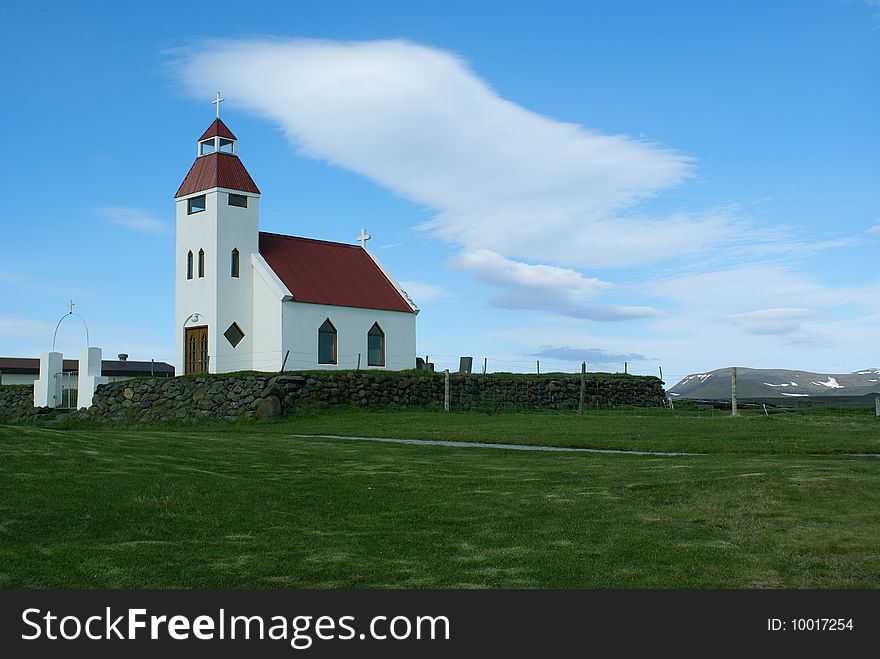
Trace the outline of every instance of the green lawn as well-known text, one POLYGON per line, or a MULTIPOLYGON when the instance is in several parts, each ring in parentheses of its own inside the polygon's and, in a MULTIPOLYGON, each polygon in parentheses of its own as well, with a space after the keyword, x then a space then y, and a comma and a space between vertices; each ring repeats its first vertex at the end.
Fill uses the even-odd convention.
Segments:
POLYGON ((627 411, 594 413, 584 419, 570 414, 445 414, 441 412, 369 412, 346 410, 308 414, 281 423, 138 428, 0 426, 0 587, 686 587, 877 587, 880 583, 880 458, 841 455, 848 452, 880 452, 880 420, 863 413, 824 418, 803 415, 699 418, 627 411), (676 457, 549 453, 381 444, 340 440, 290 438, 290 433, 325 433, 704 452, 706 456, 676 457))

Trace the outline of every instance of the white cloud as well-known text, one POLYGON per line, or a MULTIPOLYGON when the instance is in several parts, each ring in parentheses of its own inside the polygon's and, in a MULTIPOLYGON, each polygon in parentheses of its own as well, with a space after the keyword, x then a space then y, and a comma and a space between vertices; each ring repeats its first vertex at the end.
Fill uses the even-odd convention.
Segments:
POLYGON ((809 274, 797 272, 787 265, 777 264, 765 265, 748 265, 696 274, 657 279, 644 285, 644 290, 687 307, 716 316, 766 309, 783 308, 809 308, 838 307, 849 304, 862 305, 868 308, 876 308, 880 299, 880 282, 854 286, 828 286, 819 282, 809 274))
MULTIPOLYGON (((588 320, 622 320, 654 317, 657 327, 681 331, 683 319, 702 325, 728 316, 784 307, 822 307, 809 296, 814 292, 833 298, 835 291, 801 280, 787 267, 745 266, 732 276, 715 273, 668 278, 659 286, 614 288, 618 297, 635 291, 679 304, 681 314, 674 319, 650 306, 601 304, 612 289, 610 282, 583 275, 578 269, 628 267, 686 257, 700 259, 691 266, 707 269, 760 259, 804 258, 816 250, 848 245, 850 240, 801 241, 789 231, 752 222, 731 205, 698 212, 673 212, 657 218, 643 213, 638 203, 688 180, 695 164, 692 158, 652 142, 623 135, 606 135, 577 124, 552 120, 502 98, 452 53, 403 41, 339 42, 312 40, 244 39, 205 41, 175 55, 174 72, 188 94, 204 100, 223 90, 229 105, 263 116, 278 125, 301 153, 359 173, 435 212, 423 229, 462 250, 450 263, 499 290, 489 301, 496 308, 536 310, 588 320), (767 277, 781 277, 764 291, 767 277)), ((738 332, 759 326, 741 319, 738 332)), ((792 330, 787 340, 803 336, 792 330)), ((590 107, 579 110, 587 118, 590 107)))
POLYGON ((204 42, 178 58, 175 72, 191 94, 205 99, 221 88, 230 103, 274 120, 303 153, 363 174, 405 197, 436 210, 435 218, 424 225, 429 232, 451 243, 521 257, 576 266, 616 266, 647 262, 698 251, 725 235, 726 218, 676 215, 663 219, 621 215, 627 207, 689 178, 693 159, 654 143, 621 135, 606 135, 576 124, 555 121, 501 98, 455 54, 403 41, 340 42, 266 39, 204 42))
POLYGON ((55 324, 51 322, 31 319, 14 316, 0 316, 0 336, 8 338, 32 338, 36 336, 47 336, 51 337, 55 324))
POLYGON ((419 281, 398 281, 400 285, 417 305, 425 303, 429 301, 451 297, 450 292, 439 286, 419 281))
POLYGON ((800 331, 804 322, 818 318, 822 315, 815 310, 802 308, 773 308, 735 314, 727 316, 733 323, 740 326, 748 333, 759 335, 789 335, 800 331))
POLYGON ((138 232, 160 234, 169 233, 171 229, 168 223, 153 217, 147 212, 136 208, 116 207, 95 208, 95 214, 113 224, 127 228, 138 232))
POLYGON ((611 288, 612 284, 596 278, 588 278, 575 270, 540 264, 529 264, 508 259, 497 253, 486 249, 475 249, 462 252, 450 262, 453 267, 473 273, 479 281, 501 288, 501 293, 491 298, 490 303, 497 308, 543 310, 578 318, 608 321, 626 320, 654 316, 660 314, 657 310, 647 307, 607 305, 586 305, 585 300, 611 288))
POLYGON ((598 348, 578 348, 541 346, 541 350, 531 356, 564 361, 586 362, 590 364, 617 364, 629 361, 646 361, 650 359, 638 353, 627 353, 623 354, 613 353, 607 350, 598 348))
POLYGON ((588 278, 571 269, 545 265, 532 265, 508 259, 499 254, 487 249, 474 249, 462 252, 452 262, 455 267, 472 272, 482 281, 502 287, 521 288, 539 291, 553 295, 562 295, 574 301, 591 296, 612 285, 596 278, 588 278))
POLYGON ((867 233, 872 234, 880 234, 880 223, 877 223, 866 230, 867 233))

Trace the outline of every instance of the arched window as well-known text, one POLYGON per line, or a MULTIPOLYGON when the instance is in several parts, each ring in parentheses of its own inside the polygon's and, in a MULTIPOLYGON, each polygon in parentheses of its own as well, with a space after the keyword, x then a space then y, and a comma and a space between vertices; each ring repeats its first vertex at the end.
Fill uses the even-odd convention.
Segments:
POLYGON ((200 249, 198 255, 198 277, 203 279, 205 271, 205 253, 203 249, 200 249))
POLYGON ((240 268, 240 256, 238 248, 233 248, 231 255, 231 276, 235 278, 239 278, 240 268))
POLYGON ((186 274, 188 280, 193 278, 193 272, 194 260, 193 253, 190 249, 187 256, 187 276, 186 274))
POLYGON ((385 366, 385 335, 378 323, 374 323, 368 333, 368 366, 385 366))
POLYGON ((337 364, 337 330, 327 318, 318 330, 318 364, 337 364))

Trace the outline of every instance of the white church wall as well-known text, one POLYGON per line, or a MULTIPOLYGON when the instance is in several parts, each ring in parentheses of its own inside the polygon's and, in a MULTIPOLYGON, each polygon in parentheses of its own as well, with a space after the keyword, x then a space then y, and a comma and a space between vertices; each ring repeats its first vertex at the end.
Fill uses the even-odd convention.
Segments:
POLYGON ((219 189, 211 194, 216 205, 217 231, 216 255, 214 276, 216 284, 217 313, 215 325, 215 346, 212 372, 225 372, 254 369, 254 360, 258 355, 254 342, 253 269, 251 265, 252 255, 258 252, 258 224, 259 198, 248 194, 248 208, 242 208, 228 205, 228 190, 219 189), (223 334, 235 322, 244 334, 243 338, 234 348, 223 334), (239 250, 239 277, 233 277, 231 270, 233 248, 239 250))
POLYGON ((184 352, 184 328, 209 325, 209 355, 214 353, 214 338, 210 331, 216 324, 214 310, 216 306, 216 283, 209 274, 216 271, 216 223, 212 219, 216 209, 216 197, 206 198, 206 210, 190 215, 187 211, 187 199, 199 195, 190 195, 176 201, 176 218, 175 337, 177 358, 175 365, 176 374, 185 373, 184 352), (198 277, 198 254, 200 249, 205 249, 205 277, 198 277), (194 257, 193 278, 187 280, 187 251, 192 251, 194 257))
POLYGON ((249 194, 247 209, 228 205, 228 190, 216 188, 178 199, 176 205, 177 228, 175 333, 177 346, 176 373, 185 373, 184 336, 186 327, 208 326, 209 372, 225 372, 253 369, 253 293, 251 255, 258 251, 258 224, 259 198, 249 194), (234 348, 223 335, 233 322, 238 323, 245 337, 234 348), (188 214, 188 199, 205 194, 205 211, 188 214), (234 248, 239 250, 239 278, 231 277, 231 255, 234 248), (205 250, 205 276, 198 277, 198 254, 200 249, 205 250), (187 254, 191 250, 194 256, 193 279, 187 279, 187 254))
POLYGON ((415 314, 411 313, 303 303, 290 301, 283 303, 282 329, 283 337, 282 352, 291 351, 284 370, 327 369, 353 369, 357 367, 359 353, 361 369, 396 370, 411 369, 415 367, 415 314), (337 331, 337 364, 318 364, 318 329, 328 317, 337 331), (385 367, 367 367, 367 336, 372 325, 378 322, 385 335, 385 367))
POLYGON ((255 312, 253 334, 253 370, 270 371, 281 371, 283 359, 282 346, 282 300, 286 293, 289 298, 289 293, 258 253, 251 260, 248 265, 253 269, 253 301, 255 312))

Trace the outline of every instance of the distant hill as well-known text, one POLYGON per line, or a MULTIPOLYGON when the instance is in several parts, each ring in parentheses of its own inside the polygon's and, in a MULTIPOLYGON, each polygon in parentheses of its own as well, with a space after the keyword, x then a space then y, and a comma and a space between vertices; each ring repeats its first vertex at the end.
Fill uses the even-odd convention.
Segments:
MULTIPOLYGON (((847 374, 825 374, 803 371, 779 369, 753 369, 737 367, 737 397, 745 399, 750 398, 763 399, 770 398, 791 399, 795 398, 841 396, 862 396, 873 393, 880 393, 880 369, 874 368, 847 374)), ((667 395, 674 399, 725 399, 731 396, 731 368, 724 368, 702 373, 689 375, 667 390, 667 395)))

